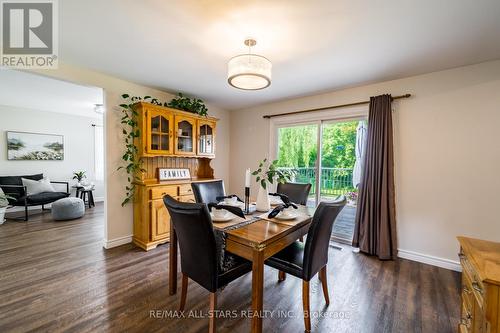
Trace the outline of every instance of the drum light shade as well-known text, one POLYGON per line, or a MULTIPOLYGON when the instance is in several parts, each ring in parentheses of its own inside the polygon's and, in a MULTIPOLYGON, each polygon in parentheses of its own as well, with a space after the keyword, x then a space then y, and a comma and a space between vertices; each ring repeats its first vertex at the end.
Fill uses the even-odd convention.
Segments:
MULTIPOLYGON (((272 63, 266 58, 262 56, 249 53, 247 54, 239 55, 230 59, 228 63, 228 83, 235 88, 246 90, 257 90, 267 88, 271 83, 271 77, 272 63)), ((246 40, 244 44, 248 45, 246 40)), ((255 40, 253 45, 255 45, 255 40)))

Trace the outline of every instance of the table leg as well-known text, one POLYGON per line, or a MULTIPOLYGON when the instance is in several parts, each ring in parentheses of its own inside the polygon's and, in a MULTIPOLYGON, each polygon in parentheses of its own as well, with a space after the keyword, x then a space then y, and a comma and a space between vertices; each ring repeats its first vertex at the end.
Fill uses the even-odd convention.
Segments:
POLYGON ((253 314, 252 321, 251 332, 256 333, 262 333, 262 318, 261 316, 263 312, 263 285, 264 267, 263 252, 261 251, 254 250, 253 254, 252 267, 252 308, 253 314))
POLYGON ((177 288, 177 237, 172 223, 170 223, 170 231, 169 254, 169 294, 172 295, 176 294, 177 288))

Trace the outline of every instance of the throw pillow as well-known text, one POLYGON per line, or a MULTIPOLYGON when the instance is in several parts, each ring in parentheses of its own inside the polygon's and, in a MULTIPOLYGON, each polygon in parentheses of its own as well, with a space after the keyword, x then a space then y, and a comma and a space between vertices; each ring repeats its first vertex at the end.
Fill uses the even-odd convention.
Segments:
POLYGON ((4 193, 1 187, 0 188, 0 207, 5 207, 9 205, 9 204, 8 200, 4 197, 4 193))
POLYGON ((28 196, 33 195, 44 192, 55 192, 54 188, 51 184, 49 178, 45 177, 42 179, 37 181, 24 178, 22 178, 23 187, 24 186, 26 186, 27 190, 27 194, 28 196))

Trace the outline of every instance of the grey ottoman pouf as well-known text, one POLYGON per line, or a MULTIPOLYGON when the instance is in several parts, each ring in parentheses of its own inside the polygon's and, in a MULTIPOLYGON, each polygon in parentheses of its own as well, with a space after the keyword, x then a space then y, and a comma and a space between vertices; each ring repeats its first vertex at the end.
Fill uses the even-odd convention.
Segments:
POLYGON ((60 199, 52 203, 52 207, 51 212, 54 220, 67 220, 79 218, 83 216, 85 212, 85 206, 83 200, 79 198, 73 197, 69 197, 60 199))

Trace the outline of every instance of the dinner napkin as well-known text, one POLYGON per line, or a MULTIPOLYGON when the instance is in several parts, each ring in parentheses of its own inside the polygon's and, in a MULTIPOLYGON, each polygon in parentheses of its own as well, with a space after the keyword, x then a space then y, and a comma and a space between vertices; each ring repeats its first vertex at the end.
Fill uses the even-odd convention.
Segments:
POLYGON ((268 218, 273 218, 277 216, 282 210, 289 207, 294 207, 292 208, 298 209, 298 207, 292 203, 288 204, 285 204, 276 206, 268 215, 268 218))
POLYGON ((289 205, 287 207, 291 206, 297 209, 297 206, 293 203, 291 201, 287 195, 279 193, 270 193, 268 194, 272 196, 276 196, 280 197, 280 198, 285 205, 289 205))
POLYGON ((239 207, 232 206, 214 203, 210 203, 207 205, 209 209, 213 208, 218 209, 224 209, 232 213, 237 216, 245 219, 245 216, 241 208, 239 207))

